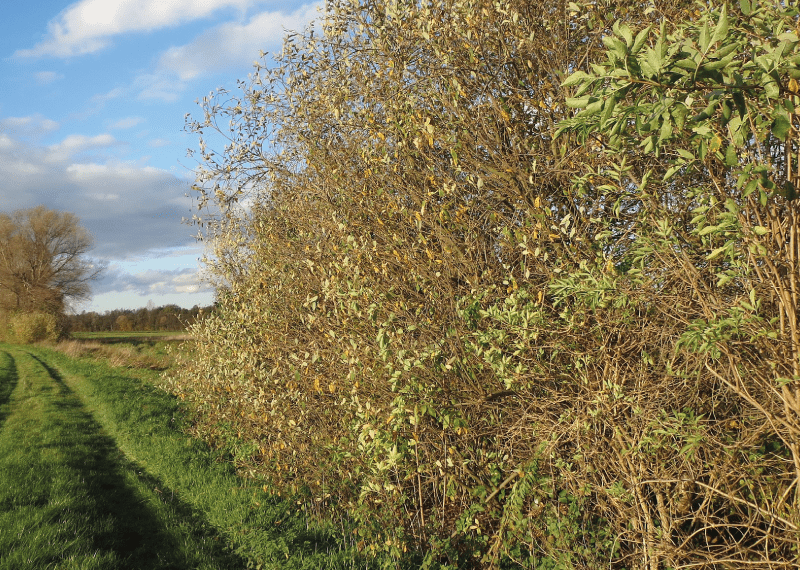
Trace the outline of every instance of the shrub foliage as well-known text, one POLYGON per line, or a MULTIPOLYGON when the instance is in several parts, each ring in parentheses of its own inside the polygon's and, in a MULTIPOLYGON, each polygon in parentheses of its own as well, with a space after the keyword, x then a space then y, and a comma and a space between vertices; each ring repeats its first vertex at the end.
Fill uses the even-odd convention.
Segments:
POLYGON ((0 311, 0 342, 5 342, 17 344, 29 344, 44 341, 58 341, 66 335, 66 327, 63 319, 49 312, 26 312, 18 311, 12 312, 0 311))
POLYGON ((398 557, 419 552, 427 565, 605 568, 721 567, 786 567, 797 564, 800 517, 800 344, 797 301, 800 276, 800 228, 795 191, 800 175, 797 110, 800 54, 797 9, 747 0, 723 8, 682 2, 590 2, 337 0, 329 2, 319 27, 290 37, 274 68, 261 65, 235 96, 222 90, 203 100, 204 116, 189 126, 202 137, 197 197, 220 215, 201 219, 210 248, 209 266, 220 290, 217 312, 192 327, 198 350, 171 380, 172 389, 195 407, 197 433, 232 451, 243 472, 264 479, 278 493, 298 494, 323 516, 349 521, 359 548, 398 557), (209 130, 222 130, 230 143, 218 154, 205 145, 209 130))

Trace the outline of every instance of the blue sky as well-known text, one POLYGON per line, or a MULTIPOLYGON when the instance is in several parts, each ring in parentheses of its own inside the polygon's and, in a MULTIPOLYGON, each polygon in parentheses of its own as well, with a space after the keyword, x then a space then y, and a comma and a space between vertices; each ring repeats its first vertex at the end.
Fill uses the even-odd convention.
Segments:
POLYGON ((186 151, 197 148, 196 136, 183 132, 185 114, 200 112, 196 101, 218 87, 235 88, 237 79, 246 79, 261 51, 278 53, 287 30, 301 30, 317 17, 321 2, 262 0, 35 0, 5 3, 0 28, 0 212, 40 205, 75 213, 95 237, 93 257, 109 265, 102 278, 94 283, 92 300, 75 309, 100 311, 145 306, 150 299, 157 305, 172 303, 187 307, 212 303, 213 293, 199 276, 202 248, 192 237, 196 230, 180 221, 192 215, 192 201, 186 197, 196 164, 186 151))

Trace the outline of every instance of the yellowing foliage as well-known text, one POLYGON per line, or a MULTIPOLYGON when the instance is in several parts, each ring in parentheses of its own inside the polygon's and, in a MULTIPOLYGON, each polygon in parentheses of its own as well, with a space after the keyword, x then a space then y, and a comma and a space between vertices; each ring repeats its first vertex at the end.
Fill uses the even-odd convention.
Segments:
MULTIPOLYGON (((222 214, 205 222, 220 308, 192 330, 199 349, 171 383, 197 410, 197 433, 234 451, 242 471, 268 479, 272 491, 294 494, 326 516, 351 520, 363 549, 402 558, 410 548, 431 565, 591 568, 626 567, 788 567, 795 561, 800 520, 798 390, 795 284, 800 278, 800 236, 791 188, 777 185, 782 157, 796 155, 794 123, 783 123, 782 86, 748 87, 743 106, 700 113, 725 90, 698 83, 685 86, 690 114, 662 124, 683 57, 701 43, 722 50, 729 36, 776 47, 768 28, 794 29, 796 8, 729 6, 730 31, 721 33, 721 10, 687 20, 687 2, 657 2, 650 11, 633 2, 582 3, 466 0, 411 2, 346 0, 330 4, 319 34, 296 35, 288 41, 275 69, 259 68, 240 96, 222 106, 214 96, 204 100, 205 118, 189 125, 198 132, 232 120, 231 145, 218 155, 206 149, 197 185, 201 205, 214 202, 222 214), (769 108, 759 130, 733 142, 719 125, 736 113, 769 108), (722 153, 737 144, 765 198, 736 183, 741 166, 722 153), (633 87, 608 90, 614 81, 629 80, 633 87)), ((782 57, 796 58, 797 42, 787 36, 782 57)), ((737 43, 738 66, 754 51, 737 43)))

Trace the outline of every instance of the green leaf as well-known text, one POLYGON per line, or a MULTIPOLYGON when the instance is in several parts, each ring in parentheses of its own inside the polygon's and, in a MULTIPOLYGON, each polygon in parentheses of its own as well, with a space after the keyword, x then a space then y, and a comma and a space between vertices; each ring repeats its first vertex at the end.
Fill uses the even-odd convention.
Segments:
POLYGON ((791 129, 791 123, 784 109, 780 108, 772 124, 771 130, 773 135, 781 141, 785 141, 791 129))
POLYGON ((723 100, 721 105, 721 109, 723 117, 724 123, 730 121, 732 114, 732 108, 728 101, 723 100))
POLYGON ((768 229, 762 226, 757 226, 753 227, 753 232, 758 236, 762 236, 768 233, 768 229))
POLYGON ((630 52, 635 55, 640 51, 651 30, 652 26, 648 26, 637 34, 630 52))
POLYGON ((632 32, 629 26, 617 20, 614 24, 612 28, 616 35, 624 39, 627 47, 630 47, 633 43, 633 39, 632 32))
POLYGON ((693 71, 697 69, 697 63, 691 58, 686 58, 676 62, 674 65, 679 68, 688 70, 693 71))
POLYGON ((727 4, 723 4, 722 11, 713 35, 711 39, 711 43, 714 44, 722 40, 727 36, 728 28, 727 4))
POLYGON ((663 63, 662 57, 656 50, 652 49, 647 49, 646 59, 647 63, 652 69, 654 74, 659 73, 662 67, 663 63))
POLYGON ((565 101, 566 105, 573 108, 582 108, 589 104, 590 99, 589 95, 584 97, 574 98, 566 98, 565 101))
POLYGON ((673 133, 673 126, 670 120, 671 118, 666 112, 665 115, 662 120, 663 120, 659 134, 658 143, 662 142, 669 139, 673 133))
POLYGON ((798 193, 796 188, 791 181, 786 181, 782 188, 776 190, 776 193, 784 198, 789 201, 793 201, 798 197, 798 193))
POLYGON ((686 117, 689 111, 685 104, 681 103, 672 107, 670 111, 675 121, 675 126, 677 130, 682 130, 685 124, 686 117))
POLYGON ((602 109, 604 102, 602 99, 601 99, 590 102, 580 114, 580 116, 585 116, 592 115, 598 113, 602 109))
POLYGON ((697 235, 700 236, 704 236, 716 231, 717 231, 718 227, 718 226, 709 225, 700 230, 697 235))
POLYGON ((663 178, 663 181, 667 181, 684 166, 683 164, 678 164, 670 167, 666 172, 663 178))
POLYGON ((781 91, 780 87, 778 86, 778 82, 771 78, 764 85, 764 92, 768 98, 772 99, 776 99, 780 97, 781 91))
POLYGON ((715 249, 706 257, 706 260, 710 260, 709 261, 714 259, 723 253, 728 249, 728 245, 727 244, 723 246, 715 249))
POLYGON ((608 50, 615 55, 620 59, 624 60, 627 54, 627 48, 625 44, 616 38, 612 36, 605 36, 602 41, 608 50))
POLYGON ((752 13, 753 9, 750 0, 740 0, 739 2, 740 8, 743 14, 743 15, 748 16, 752 13))
POLYGON ((735 146, 731 144, 732 145, 728 145, 725 154, 725 165, 732 167, 737 165, 739 161, 737 152, 735 146))
POLYGON ((733 42, 735 43, 724 44, 715 51, 715 56, 720 59, 721 59, 733 53, 737 53, 742 46, 740 44, 733 42))
POLYGON ((742 147, 744 144, 745 135, 747 130, 745 121, 744 123, 741 118, 737 116, 733 116, 728 124, 728 128, 731 140, 736 147, 742 147))
POLYGON ((593 76, 588 74, 585 71, 579 70, 572 74, 566 79, 562 83, 562 87, 567 87, 575 85, 582 82, 585 79, 589 78, 593 78, 593 76))
POLYGON ((717 70, 722 69, 726 67, 732 63, 737 54, 733 53, 721 59, 714 61, 708 61, 702 65, 703 69, 710 70, 717 70))
POLYGON ((710 101, 705 109, 699 114, 692 118, 693 121, 703 121, 711 117, 714 113, 721 100, 717 98, 710 101))
POLYGON ((747 197, 758 188, 758 184, 756 179, 751 179, 745 186, 742 195, 743 199, 747 197))
POLYGON ((616 98, 612 96, 605 101, 605 104, 600 119, 600 125, 602 126, 605 122, 611 118, 614 109, 616 105, 616 98))
POLYGON ((711 37, 708 21, 705 21, 702 28, 700 32, 699 41, 699 45, 702 52, 705 53, 707 52, 710 45, 711 37))

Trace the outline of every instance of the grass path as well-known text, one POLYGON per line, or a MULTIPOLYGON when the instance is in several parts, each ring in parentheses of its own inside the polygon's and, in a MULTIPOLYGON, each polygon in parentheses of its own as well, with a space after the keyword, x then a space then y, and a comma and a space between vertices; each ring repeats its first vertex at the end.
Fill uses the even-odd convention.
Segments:
POLYGON ((123 371, 44 349, 0 345, 0 569, 35 568, 169 569, 284 568, 364 568, 370 564, 340 546, 326 533, 312 529, 291 504, 272 499, 234 475, 229 465, 215 461, 212 453, 202 444, 183 435, 175 426, 177 409, 174 399, 123 371))
POLYGON ((4 420, 0 434, 0 568, 199 568, 244 567, 243 561, 223 550, 215 536, 182 511, 180 503, 171 504, 154 497, 153 479, 125 457, 55 370, 30 352, 0 353, 0 398, 6 396, 1 413, 4 420))

